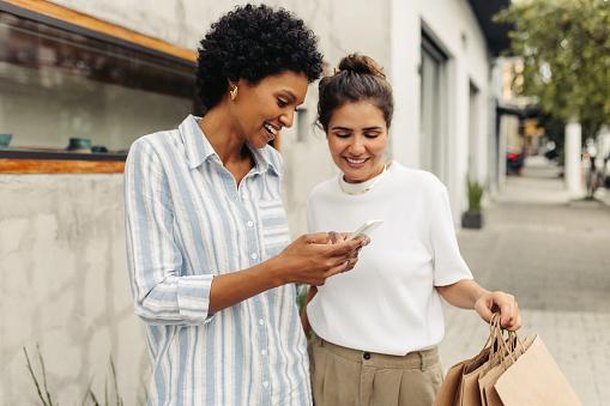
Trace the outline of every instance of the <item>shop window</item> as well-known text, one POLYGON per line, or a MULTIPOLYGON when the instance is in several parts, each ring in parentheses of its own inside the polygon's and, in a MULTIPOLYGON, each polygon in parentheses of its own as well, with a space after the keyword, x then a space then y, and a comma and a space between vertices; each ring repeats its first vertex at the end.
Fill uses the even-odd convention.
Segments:
POLYGON ((87 154, 96 159, 105 156, 124 157, 131 143, 137 138, 149 132, 174 128, 184 117, 195 109, 194 86, 195 59, 186 59, 91 31, 64 21, 54 20, 29 11, 3 5, 0 8, 0 134, 12 134, 9 145, 0 146, 0 158, 13 157, 26 150, 32 156, 62 152, 69 159, 73 153, 84 159, 87 154))

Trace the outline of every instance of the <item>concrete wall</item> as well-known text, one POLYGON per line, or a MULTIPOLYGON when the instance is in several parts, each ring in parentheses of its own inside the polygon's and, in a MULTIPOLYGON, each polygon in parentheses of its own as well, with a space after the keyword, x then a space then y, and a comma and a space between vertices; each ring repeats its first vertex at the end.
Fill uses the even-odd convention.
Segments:
POLYGON ((56 403, 78 405, 91 381, 98 397, 104 398, 104 378, 109 377, 108 361, 111 354, 116 362, 120 391, 125 397, 126 404, 133 405, 145 389, 140 380, 146 377, 147 356, 142 328, 132 310, 124 245, 121 175, 0 175, 0 377, 0 405, 37 404, 35 387, 28 373, 22 347, 26 347, 34 355, 36 342, 40 345, 48 373, 49 389, 56 403))

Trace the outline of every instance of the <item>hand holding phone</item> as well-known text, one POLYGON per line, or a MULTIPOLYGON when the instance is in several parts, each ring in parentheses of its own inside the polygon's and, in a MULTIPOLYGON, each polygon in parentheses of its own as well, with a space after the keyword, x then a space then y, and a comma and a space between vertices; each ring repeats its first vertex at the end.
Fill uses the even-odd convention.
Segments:
POLYGON ((363 224, 348 237, 346 241, 348 241, 352 239, 361 234, 363 234, 369 237, 371 232, 383 223, 383 220, 370 220, 368 221, 367 221, 363 224))

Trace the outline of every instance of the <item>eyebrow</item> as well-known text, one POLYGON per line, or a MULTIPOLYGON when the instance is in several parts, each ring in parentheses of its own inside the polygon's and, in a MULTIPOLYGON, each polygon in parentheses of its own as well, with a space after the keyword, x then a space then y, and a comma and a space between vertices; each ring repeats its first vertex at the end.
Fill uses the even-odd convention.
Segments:
MULTIPOLYGON (((334 126, 330 128, 332 129, 330 130, 339 130, 352 131, 355 129, 346 127, 338 126, 334 126)), ((382 130, 382 127, 378 126, 374 126, 370 127, 366 127, 362 129, 363 131, 378 130, 382 130)))
POLYGON ((290 100, 291 103, 295 103, 297 102, 297 98, 296 97, 290 90, 286 89, 282 89, 280 92, 280 93, 284 93, 290 100))

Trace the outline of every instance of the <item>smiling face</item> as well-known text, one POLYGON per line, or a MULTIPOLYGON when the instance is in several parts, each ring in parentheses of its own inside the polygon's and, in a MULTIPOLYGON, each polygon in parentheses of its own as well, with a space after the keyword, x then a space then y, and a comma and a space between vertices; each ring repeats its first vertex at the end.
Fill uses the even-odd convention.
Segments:
POLYGON ((291 127, 294 119, 295 109, 303 102, 306 95, 308 84, 307 78, 304 74, 291 71, 286 71, 279 74, 267 76, 255 84, 242 80, 238 81, 238 92, 232 107, 237 126, 240 133, 244 135, 246 142, 254 148, 261 148, 274 139, 280 132, 283 127, 291 127))
POLYGON ((364 182, 381 173, 385 164, 385 154, 388 138, 388 128, 382 110, 368 101, 359 101, 357 102, 349 102, 334 110, 328 125, 327 140, 333 160, 343 173, 345 181, 352 183, 364 182))

